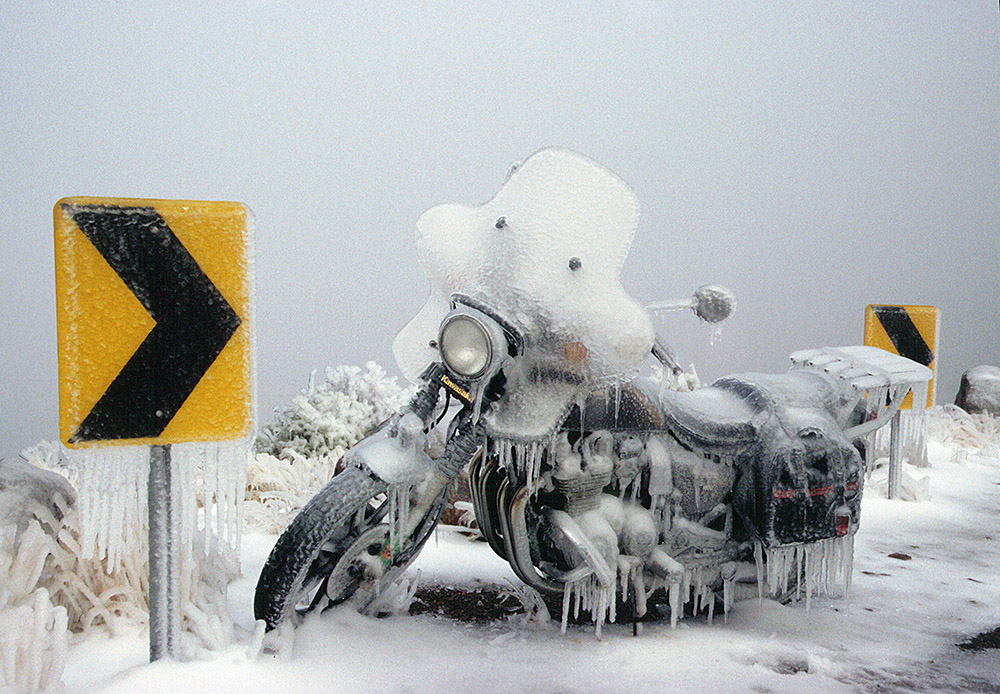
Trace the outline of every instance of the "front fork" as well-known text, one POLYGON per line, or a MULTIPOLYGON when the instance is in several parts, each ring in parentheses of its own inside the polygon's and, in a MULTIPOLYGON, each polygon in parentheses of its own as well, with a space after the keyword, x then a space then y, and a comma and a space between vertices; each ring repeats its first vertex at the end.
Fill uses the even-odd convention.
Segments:
POLYGON ((381 553, 383 564, 391 564, 407 539, 413 535, 436 504, 443 503, 448 487, 475 454, 483 439, 483 426, 471 418, 471 398, 468 392, 449 378, 442 365, 434 364, 423 375, 425 383, 412 398, 407 409, 394 427, 394 434, 402 447, 422 451, 426 434, 433 425, 429 425, 442 388, 459 399, 465 406, 459 413, 457 422, 441 456, 433 460, 423 481, 416 486, 417 497, 402 522, 394 543, 388 540, 381 553))

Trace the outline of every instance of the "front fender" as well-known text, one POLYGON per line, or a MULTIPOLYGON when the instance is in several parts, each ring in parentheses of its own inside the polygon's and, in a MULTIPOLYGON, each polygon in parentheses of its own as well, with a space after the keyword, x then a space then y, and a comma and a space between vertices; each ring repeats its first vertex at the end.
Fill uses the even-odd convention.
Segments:
POLYGON ((433 466, 431 458, 423 451, 422 441, 415 441, 408 445, 404 445, 396 434, 394 426, 384 426, 358 443, 345 453, 343 460, 345 466, 356 466, 366 468, 377 477, 390 485, 403 484, 417 484, 424 480, 433 466))

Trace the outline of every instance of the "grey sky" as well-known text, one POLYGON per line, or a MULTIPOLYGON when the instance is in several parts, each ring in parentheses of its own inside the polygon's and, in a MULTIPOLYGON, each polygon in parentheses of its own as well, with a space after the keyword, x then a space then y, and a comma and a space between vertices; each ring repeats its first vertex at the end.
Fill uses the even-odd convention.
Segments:
POLYGON ((391 4, 287 3, 69 3, 5 2, 0 8, 0 263, 5 291, 0 294, 0 455, 11 455, 41 438, 57 438, 57 395, 51 207, 64 195, 87 195, 238 200, 256 211, 259 406, 262 418, 291 397, 315 367, 375 359, 395 371, 389 348, 393 335, 423 303, 427 288, 413 255, 413 224, 422 211, 439 202, 479 203, 494 195, 511 163, 545 145, 568 146, 602 162, 635 187, 643 210, 624 276, 625 285, 641 302, 686 295, 707 281, 731 285, 741 302, 718 347, 708 347, 709 331, 689 315, 675 314, 658 325, 686 364, 693 361, 704 378, 740 370, 784 370, 788 353, 799 348, 861 342, 863 307, 869 303, 934 304, 942 310, 938 401, 951 401, 963 369, 1000 360, 1000 24, 995 1, 929 3, 575 3, 572 12, 519 3, 391 4))

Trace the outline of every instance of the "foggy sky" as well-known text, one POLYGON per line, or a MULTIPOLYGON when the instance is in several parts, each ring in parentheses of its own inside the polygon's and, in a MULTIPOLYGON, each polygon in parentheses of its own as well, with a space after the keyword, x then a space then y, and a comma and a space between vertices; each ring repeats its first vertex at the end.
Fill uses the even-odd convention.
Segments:
POLYGON ((709 347, 709 330, 686 313, 656 323, 685 364, 693 362, 704 380, 741 370, 784 371, 791 350, 861 343, 864 306, 871 303, 933 304, 941 310, 938 402, 952 401, 963 369, 1000 360, 1000 26, 997 3, 986 1, 929 3, 620 3, 574 3, 572 13, 517 3, 394 4, 286 3, 76 3, 4 2, 0 10, 0 260, 4 290, 0 296, 0 457, 58 433, 52 205, 68 195, 237 200, 256 212, 258 405, 262 420, 305 384, 311 369, 375 359, 394 372, 391 338, 424 302, 427 287, 413 253, 414 221, 438 202, 482 203, 497 191, 511 163, 546 145, 562 145, 597 159, 634 186, 641 205, 641 220, 624 273, 624 285, 641 303, 688 295, 707 281, 728 284, 740 300, 718 347, 709 347))

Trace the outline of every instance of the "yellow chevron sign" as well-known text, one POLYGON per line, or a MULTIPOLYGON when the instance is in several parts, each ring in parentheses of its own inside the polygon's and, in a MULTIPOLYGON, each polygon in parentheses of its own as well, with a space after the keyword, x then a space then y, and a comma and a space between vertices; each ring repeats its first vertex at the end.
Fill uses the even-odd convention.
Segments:
POLYGON ((248 209, 240 203, 73 197, 61 200, 54 207, 54 224, 59 365, 60 439, 72 448, 98 444, 165 444, 191 441, 234 440, 248 436, 252 428, 249 245, 253 221, 248 209))
MULTIPOLYGON (((874 346, 910 359, 928 367, 936 374, 937 338, 939 327, 939 311, 935 306, 885 305, 868 305, 865 311, 864 345, 874 346)), ((931 378, 928 388, 927 407, 933 406, 935 399, 935 379, 931 378)), ((912 393, 903 402, 902 409, 910 409, 912 405, 912 393)))

